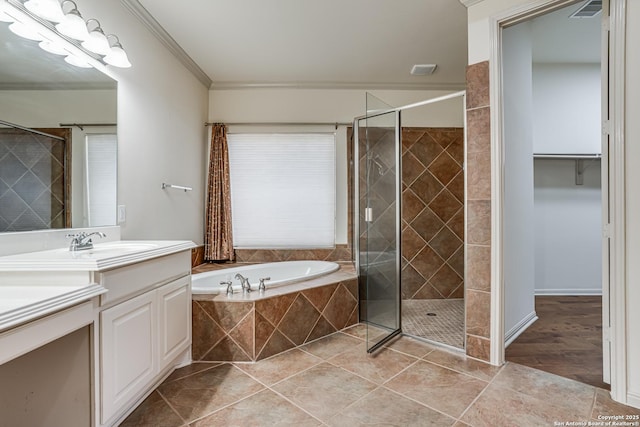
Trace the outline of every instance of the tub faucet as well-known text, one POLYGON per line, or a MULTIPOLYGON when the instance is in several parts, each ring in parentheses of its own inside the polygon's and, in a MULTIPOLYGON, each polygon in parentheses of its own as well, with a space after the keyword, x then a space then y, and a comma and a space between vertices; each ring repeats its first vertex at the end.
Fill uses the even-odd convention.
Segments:
POLYGON ((93 244, 91 236, 96 235, 102 238, 106 237, 106 234, 99 232, 93 232, 88 234, 85 232, 80 232, 75 234, 67 234, 66 237, 68 238, 72 238, 71 243, 70 241, 69 251, 73 251, 88 250, 93 248, 93 244))
POLYGON ((232 282, 230 281, 222 281, 221 280, 220 285, 226 285, 226 292, 229 296, 229 294, 233 294, 232 282))
POLYGON ((260 292, 264 292, 266 288, 265 283, 263 283, 267 280, 271 280, 271 278, 269 277, 259 278, 259 290, 260 292))
POLYGON ((249 280, 250 279, 246 278, 239 273, 238 272, 235 276, 236 279, 240 280, 243 292, 250 292, 251 290, 249 280))

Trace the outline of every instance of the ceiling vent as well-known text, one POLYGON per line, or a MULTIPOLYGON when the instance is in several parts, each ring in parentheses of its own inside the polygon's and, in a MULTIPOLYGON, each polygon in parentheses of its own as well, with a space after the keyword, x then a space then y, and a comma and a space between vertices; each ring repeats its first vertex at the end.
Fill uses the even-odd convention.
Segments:
POLYGON ((575 12, 568 17, 570 18, 592 18, 598 15, 602 10, 602 0, 590 0, 584 4, 575 12))
POLYGON ((435 70, 437 66, 436 64, 417 64, 415 65, 414 65, 411 71, 412 76, 413 75, 428 75, 432 74, 435 70))

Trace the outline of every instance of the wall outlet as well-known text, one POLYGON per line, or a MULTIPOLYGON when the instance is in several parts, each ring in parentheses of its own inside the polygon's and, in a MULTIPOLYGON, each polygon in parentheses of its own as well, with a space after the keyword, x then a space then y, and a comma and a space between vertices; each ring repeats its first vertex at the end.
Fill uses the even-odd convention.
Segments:
POLYGON ((126 220, 126 206, 124 205, 118 205, 117 210, 117 220, 118 224, 124 223, 126 220))

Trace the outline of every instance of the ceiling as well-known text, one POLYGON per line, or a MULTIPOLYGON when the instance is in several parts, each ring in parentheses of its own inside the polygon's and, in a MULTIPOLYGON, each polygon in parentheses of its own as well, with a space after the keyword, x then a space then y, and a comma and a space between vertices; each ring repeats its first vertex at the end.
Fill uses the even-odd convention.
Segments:
POLYGON ((585 2, 581 2, 536 18, 532 20, 532 50, 534 62, 541 63, 599 63, 601 59, 601 23, 602 17, 601 13, 591 18, 568 18, 571 14, 581 7, 585 2))
POLYGON ((215 0, 126 0, 131 6, 149 14, 210 79, 212 88, 259 87, 358 88, 457 89, 464 88, 467 57, 467 9, 457 0, 215 0), (414 76, 409 73, 413 64, 438 64, 435 72, 428 76, 414 76))

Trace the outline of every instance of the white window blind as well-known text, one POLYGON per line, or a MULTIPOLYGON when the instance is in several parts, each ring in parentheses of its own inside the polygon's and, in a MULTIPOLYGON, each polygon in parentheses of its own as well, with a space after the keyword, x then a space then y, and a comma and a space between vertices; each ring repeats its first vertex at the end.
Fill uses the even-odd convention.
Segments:
POLYGON ((228 134, 234 248, 319 248, 334 247, 335 241, 335 134, 315 133, 311 134, 228 134))
POLYGON ((89 227, 116 224, 117 186, 117 140, 115 134, 91 134, 86 136, 87 217, 89 227))

